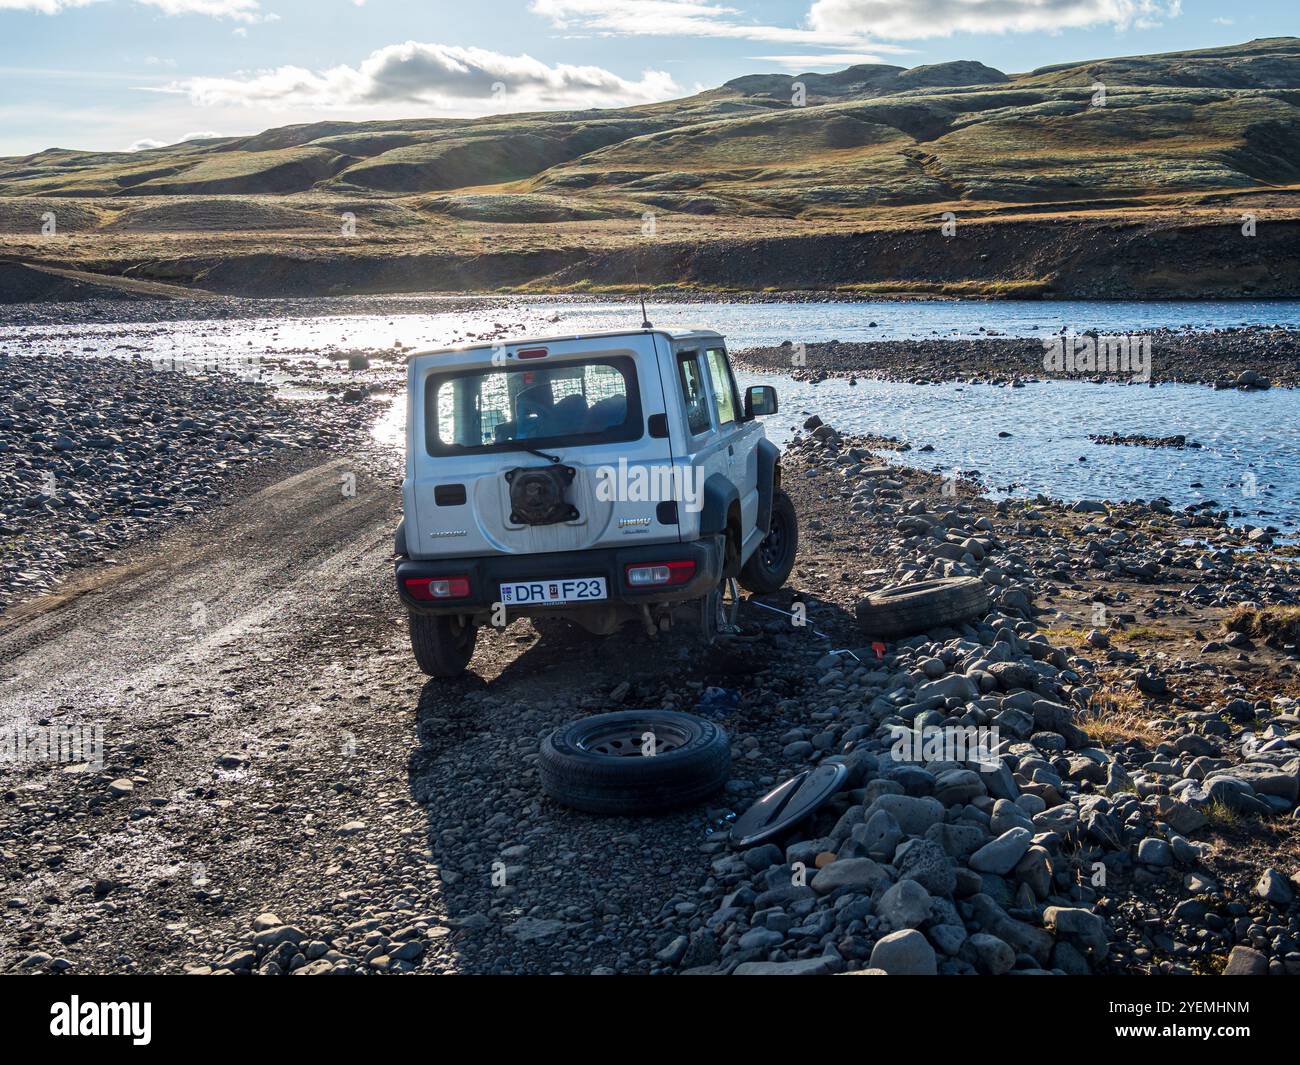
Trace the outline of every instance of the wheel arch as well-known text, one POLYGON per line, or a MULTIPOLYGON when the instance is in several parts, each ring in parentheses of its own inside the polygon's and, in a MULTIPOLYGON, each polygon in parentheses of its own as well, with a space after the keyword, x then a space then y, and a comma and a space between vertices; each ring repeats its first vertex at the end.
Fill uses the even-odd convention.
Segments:
POLYGON ((780 485, 779 448, 765 437, 759 441, 756 449, 758 504, 756 522, 757 526, 765 535, 770 525, 774 492, 780 485))

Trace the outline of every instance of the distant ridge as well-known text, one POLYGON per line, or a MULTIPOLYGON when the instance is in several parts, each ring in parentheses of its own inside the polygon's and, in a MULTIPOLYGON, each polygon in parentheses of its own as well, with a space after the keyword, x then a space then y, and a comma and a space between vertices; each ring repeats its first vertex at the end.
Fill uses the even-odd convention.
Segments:
POLYGON ((969 292, 1293 294, 1300 288, 1290 252, 1275 245, 1278 225, 1300 219, 1300 39, 1285 37, 1201 50, 1062 63, 1010 75, 972 59, 914 67, 865 63, 829 73, 754 73, 682 99, 624 108, 367 122, 321 121, 128 153, 52 149, 0 161, 0 252, 25 262, 224 291, 415 291, 429 287, 620 285, 624 253, 648 244, 665 254, 646 257, 654 279, 751 287, 791 283, 962 286, 969 292), (1029 219, 1085 227, 1126 248, 1132 226, 1197 233, 1182 253, 1155 264, 1135 245, 1127 266, 1074 268, 1068 243, 995 240, 996 250, 971 254, 970 225, 1024 226, 1029 219), (791 278, 756 250, 749 272, 714 267, 693 276, 709 249, 767 240, 799 258, 823 236, 900 233, 866 241, 872 259, 837 262, 832 272, 810 262, 791 278), (956 240, 918 255, 944 215, 963 221, 956 240), (1245 214, 1260 219, 1259 239, 1251 244, 1238 230, 1245 214), (41 221, 53 211, 61 240, 45 240, 41 221), (938 255, 960 269, 947 279, 938 255))

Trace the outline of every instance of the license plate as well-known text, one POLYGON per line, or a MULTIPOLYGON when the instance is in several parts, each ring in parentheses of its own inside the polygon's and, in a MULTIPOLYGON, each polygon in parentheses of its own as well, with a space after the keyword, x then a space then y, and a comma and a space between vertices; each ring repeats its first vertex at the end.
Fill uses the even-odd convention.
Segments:
POLYGON ((501 602, 508 606, 512 605, 551 604, 603 600, 607 598, 606 582, 602 577, 548 580, 501 583, 501 602))

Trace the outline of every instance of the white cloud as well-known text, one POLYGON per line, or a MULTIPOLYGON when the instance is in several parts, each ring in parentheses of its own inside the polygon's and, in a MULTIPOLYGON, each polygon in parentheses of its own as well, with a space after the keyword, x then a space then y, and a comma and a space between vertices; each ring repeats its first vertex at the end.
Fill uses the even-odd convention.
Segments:
POLYGON ((292 66, 225 77, 198 77, 175 82, 165 91, 185 93, 199 107, 239 105, 277 108, 301 106, 329 109, 354 109, 378 104, 411 103, 444 108, 472 106, 484 111, 509 111, 529 107, 608 107, 663 100, 680 93, 668 72, 643 70, 640 80, 631 81, 597 66, 549 65, 525 55, 511 56, 481 49, 409 41, 375 50, 356 67, 341 65, 320 72, 292 66))
POLYGON ((0 10, 21 10, 50 15, 56 14, 65 9, 85 6, 98 0, 0 0, 0 10))
MULTIPOLYGON (((132 0, 132 2, 157 9, 168 15, 199 15, 248 21, 258 21, 265 17, 261 14, 259 0, 132 0)), ((67 9, 84 7, 102 0, 0 0, 0 10, 24 10, 53 16, 67 9)))
POLYGON ((836 70, 851 66, 865 64, 881 64, 887 62, 879 56, 855 53, 829 53, 825 54, 790 55, 767 55, 746 57, 753 61, 773 62, 789 68, 805 71, 811 71, 820 68, 828 68, 836 70))
POLYGON ((1162 17, 1177 17, 1181 0, 966 0, 815 0, 809 11, 809 22, 816 30, 827 33, 870 32, 873 36, 905 40, 949 36, 956 32, 991 33, 1043 31, 1048 32, 1106 24, 1119 28, 1155 26, 1162 17))
POLYGON ((1055 31, 1103 24, 1148 27, 1179 14, 1181 0, 814 0, 802 26, 772 26, 749 21, 740 8, 709 0, 530 0, 530 10, 546 18, 557 28, 608 36, 653 36, 712 37, 839 48, 858 48, 887 53, 902 52, 880 40, 909 40, 953 35, 957 32, 1055 31))
POLYGON ((852 47, 865 43, 864 28, 826 30, 765 25, 745 21, 741 9, 704 0, 531 0, 530 10, 547 19, 558 28, 609 36, 668 36, 724 38, 815 46, 852 47))
POLYGON ((192 141, 222 138, 225 135, 211 131, 196 131, 185 134, 177 140, 161 140, 153 138, 142 138, 135 141, 126 149, 130 152, 135 152, 168 146, 174 144, 192 141))
POLYGON ((134 0, 134 2, 157 8, 169 16, 195 14, 220 18, 224 17, 244 21, 258 21, 261 17, 259 0, 134 0))

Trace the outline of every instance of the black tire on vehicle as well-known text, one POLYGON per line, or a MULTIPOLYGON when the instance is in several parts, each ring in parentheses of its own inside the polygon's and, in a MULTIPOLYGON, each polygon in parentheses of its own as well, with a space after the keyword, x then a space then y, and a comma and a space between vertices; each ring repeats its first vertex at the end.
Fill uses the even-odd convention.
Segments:
POLYGON ((477 637, 477 627, 472 621, 455 616, 427 614, 408 610, 408 625, 412 649, 419 668, 430 676, 447 679, 462 676, 473 655, 477 637))
POLYGON ((956 577, 904 584, 873 593, 858 603, 855 612, 858 620, 869 634, 885 637, 901 636, 959 624, 983 617, 991 609, 987 586, 977 577, 956 577))
POLYGON ((745 564, 739 576, 740 585, 753 594, 771 594, 783 587, 794 565, 798 549, 798 527, 795 507, 786 493, 780 489, 776 489, 773 497, 771 518, 767 536, 745 564))
POLYGON ((592 716, 559 727, 543 741, 537 765, 543 791, 559 803, 588 813, 612 815, 641 815, 693 804, 719 791, 727 781, 730 768, 730 740, 722 727, 698 716, 665 710, 631 710, 592 716), (651 741, 657 754, 647 754, 651 741))
POLYGON ((696 631, 699 642, 707 647, 715 641, 725 622, 725 605, 721 582, 698 600, 694 601, 696 609, 696 631))

